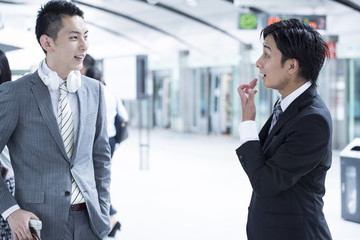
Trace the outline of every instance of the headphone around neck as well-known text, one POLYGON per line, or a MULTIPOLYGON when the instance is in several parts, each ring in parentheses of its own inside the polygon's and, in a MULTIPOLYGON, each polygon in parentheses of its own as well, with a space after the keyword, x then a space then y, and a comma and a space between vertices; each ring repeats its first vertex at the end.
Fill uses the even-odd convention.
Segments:
MULTIPOLYGON (((45 74, 42 69, 45 62, 45 60, 41 61, 38 68, 38 72, 39 76, 42 80, 46 86, 47 86, 52 90, 57 90, 59 87, 59 77, 57 73, 51 70, 50 70, 48 74, 45 74)), ((67 78, 67 87, 69 92, 73 93, 77 91, 81 85, 81 76, 80 71, 71 71, 67 78)))

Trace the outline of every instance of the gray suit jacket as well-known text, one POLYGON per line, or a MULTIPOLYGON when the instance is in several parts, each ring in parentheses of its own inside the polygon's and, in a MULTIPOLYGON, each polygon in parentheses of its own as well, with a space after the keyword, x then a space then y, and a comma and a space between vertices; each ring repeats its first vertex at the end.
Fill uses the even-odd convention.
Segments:
POLYGON ((104 238, 110 230, 109 208, 110 200, 109 188, 110 184, 110 150, 107 133, 105 106, 102 87, 98 81, 82 76, 82 84, 76 93, 79 101, 79 124, 73 158, 70 164, 67 157, 52 106, 48 87, 40 80, 37 71, 15 81, 5 83, 0 86, 0 152, 7 144, 9 149, 15 176, 15 197, 11 196, 4 182, 0 180, 0 214, 17 203, 23 209, 32 212, 42 220, 43 226, 41 233, 42 239, 60 239, 69 213, 70 197, 67 193, 71 191, 71 175, 74 177, 84 196, 93 230, 100 238, 104 238))

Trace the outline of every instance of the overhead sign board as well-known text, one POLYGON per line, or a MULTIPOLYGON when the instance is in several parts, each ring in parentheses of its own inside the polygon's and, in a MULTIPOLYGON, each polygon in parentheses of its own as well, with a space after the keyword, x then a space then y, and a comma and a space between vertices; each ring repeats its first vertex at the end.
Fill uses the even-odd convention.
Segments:
POLYGON ((322 30, 326 30, 326 15, 294 15, 272 14, 270 15, 266 14, 244 13, 240 13, 238 19, 238 29, 247 30, 251 29, 256 30, 260 24, 261 29, 266 26, 279 21, 288 19, 293 18, 300 19, 305 21, 312 25, 315 29, 322 30))
POLYGON ((282 15, 278 14, 280 15, 269 15, 267 18, 267 25, 271 25, 273 23, 277 22, 281 20, 285 20, 287 19, 294 18, 303 20, 311 25, 316 29, 321 30, 326 30, 326 16, 324 15, 282 15))

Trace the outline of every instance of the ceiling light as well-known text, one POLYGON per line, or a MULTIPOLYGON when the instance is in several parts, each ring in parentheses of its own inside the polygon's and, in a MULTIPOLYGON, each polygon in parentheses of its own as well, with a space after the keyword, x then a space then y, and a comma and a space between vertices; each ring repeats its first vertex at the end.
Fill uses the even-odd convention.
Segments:
POLYGON ((186 0, 187 5, 189 5, 191 7, 196 7, 198 4, 197 0, 186 0))
POLYGON ((159 0, 147 0, 148 3, 152 5, 155 5, 161 1, 159 0))

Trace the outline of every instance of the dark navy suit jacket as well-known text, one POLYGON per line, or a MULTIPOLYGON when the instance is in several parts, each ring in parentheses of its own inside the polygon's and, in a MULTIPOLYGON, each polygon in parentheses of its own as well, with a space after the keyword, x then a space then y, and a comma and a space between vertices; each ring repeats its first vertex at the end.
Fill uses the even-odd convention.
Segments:
POLYGON ((288 108, 281 115, 270 133, 268 134, 272 115, 263 127, 259 134, 260 141, 249 141, 238 148, 236 152, 242 166, 247 174, 253 189, 248 215, 247 232, 248 240, 327 240, 332 238, 323 213, 323 197, 325 193, 325 179, 327 170, 331 167, 332 151, 332 122, 330 114, 325 104, 317 93, 315 87, 311 86, 290 104, 288 108))

